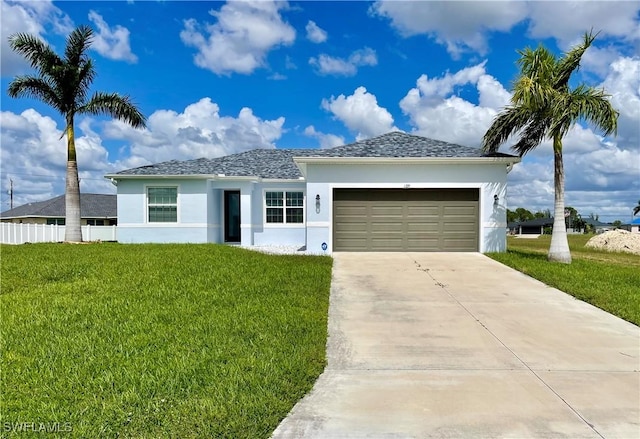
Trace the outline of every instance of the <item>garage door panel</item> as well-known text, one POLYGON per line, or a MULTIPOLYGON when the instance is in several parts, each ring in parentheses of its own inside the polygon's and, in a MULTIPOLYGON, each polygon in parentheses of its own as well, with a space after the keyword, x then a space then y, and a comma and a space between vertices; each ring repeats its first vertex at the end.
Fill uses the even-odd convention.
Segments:
POLYGON ((403 249, 403 241, 402 237, 397 239, 387 238, 378 238, 372 237, 371 242, 371 246, 377 250, 402 251, 403 249))
POLYGON ((340 231, 336 232, 336 236, 347 236, 361 234, 366 237, 367 233, 367 230, 362 228, 362 223, 343 223, 341 227, 340 231))
POLYGON ((474 216, 475 218, 476 212, 476 205, 450 205, 448 206, 443 206, 443 215, 448 216, 453 216, 451 217, 463 215, 474 216))
POLYGON ((475 237, 473 238, 465 239, 457 237, 458 238, 443 238, 443 242, 446 248, 451 249, 466 249, 470 246, 475 245, 475 237))
POLYGON ((407 223, 407 233, 438 233, 440 229, 440 223, 412 223, 407 223))
POLYGON ((379 233, 398 234, 402 235, 403 232, 402 223, 393 222, 385 223, 379 222, 371 223, 369 230, 370 230, 370 233, 379 233))
POLYGON ((427 206, 411 205, 407 205, 407 215, 412 216, 429 216, 438 217, 440 214, 440 210, 439 206, 427 206))
POLYGON ((413 239, 408 241, 406 249, 408 251, 439 251, 439 239, 435 238, 430 239, 413 239))
POLYGON ((478 251, 478 189, 472 189, 389 189, 354 190, 336 189, 334 193, 334 250, 341 251, 478 251))

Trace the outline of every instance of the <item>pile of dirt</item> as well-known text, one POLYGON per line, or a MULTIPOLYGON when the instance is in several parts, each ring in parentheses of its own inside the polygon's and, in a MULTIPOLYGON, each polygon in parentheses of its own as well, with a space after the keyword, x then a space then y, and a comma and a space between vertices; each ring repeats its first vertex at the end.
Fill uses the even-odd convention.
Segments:
POLYGON ((640 255, 640 233, 632 233, 624 230, 616 229, 617 230, 608 231, 592 238, 585 244, 585 247, 617 252, 626 252, 640 255))

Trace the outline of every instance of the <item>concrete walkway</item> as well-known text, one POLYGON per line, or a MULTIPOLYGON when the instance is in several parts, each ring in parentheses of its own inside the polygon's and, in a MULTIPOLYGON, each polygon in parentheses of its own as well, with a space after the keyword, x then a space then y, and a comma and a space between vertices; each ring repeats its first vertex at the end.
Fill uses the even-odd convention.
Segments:
POLYGON ((273 438, 489 438, 640 438, 640 328, 508 268, 478 253, 337 253, 335 257, 329 319, 328 366, 310 393, 301 400, 274 433, 273 438))

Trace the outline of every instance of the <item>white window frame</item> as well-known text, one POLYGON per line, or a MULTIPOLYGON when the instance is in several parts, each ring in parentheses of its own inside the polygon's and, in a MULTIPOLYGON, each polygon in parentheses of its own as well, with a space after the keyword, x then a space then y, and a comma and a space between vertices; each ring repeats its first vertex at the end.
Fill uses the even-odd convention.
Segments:
POLYGON ((270 188, 263 190, 262 198, 263 204, 263 223, 265 228, 280 228, 285 227, 289 228, 298 227, 306 227, 306 191, 302 189, 294 189, 270 188), (298 208, 302 209, 302 214, 303 222, 286 222, 286 211, 287 207, 286 204, 287 192, 291 193, 294 192, 302 194, 302 206, 288 206, 291 208, 298 208), (279 223, 267 222, 267 208, 283 208, 283 222, 279 223), (266 194, 270 192, 283 192, 283 206, 267 206, 266 194))
MULTIPOLYGON (((168 226, 180 223, 180 186, 176 184, 156 184, 152 185, 145 185, 144 198, 145 211, 144 212, 144 220, 145 224, 156 226, 168 226), (154 206, 149 204, 149 190, 154 188, 170 188, 176 190, 176 222, 161 222, 149 221, 149 207, 154 206)), ((171 204, 162 204, 168 206, 171 204)))

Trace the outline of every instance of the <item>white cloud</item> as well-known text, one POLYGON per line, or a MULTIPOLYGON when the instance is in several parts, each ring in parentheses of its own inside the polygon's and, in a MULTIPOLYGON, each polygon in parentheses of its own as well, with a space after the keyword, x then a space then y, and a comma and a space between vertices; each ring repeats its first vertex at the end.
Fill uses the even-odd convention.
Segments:
POLYGON ((328 36, 326 31, 322 29, 313 21, 309 20, 305 28, 307 34, 307 38, 314 43, 321 43, 327 40, 328 36))
POLYGON ((276 140, 281 137, 285 119, 281 117, 275 120, 263 120, 255 116, 250 108, 242 108, 237 117, 221 116, 219 106, 207 97, 186 107, 182 113, 169 110, 157 110, 148 118, 146 130, 134 129, 120 121, 114 120, 107 123, 103 133, 108 138, 124 140, 130 144, 130 155, 122 167, 138 166, 141 162, 152 163, 175 159, 181 160, 205 157, 212 158, 258 148, 274 148, 276 140))
POLYGON ((640 10, 640 3, 631 1, 566 1, 548 2, 532 1, 528 3, 530 23, 529 32, 532 37, 538 39, 550 37, 555 38, 565 50, 579 41, 580 37, 588 30, 600 31, 600 38, 609 36, 631 41, 640 39, 640 28, 638 24, 637 17, 640 10))
POLYGON ((29 65, 21 55, 17 54, 10 49, 8 41, 9 36, 18 32, 25 32, 44 40, 44 36, 49 29, 58 34, 67 34, 73 26, 70 18, 49 1, 18 2, 2 0, 0 8, 0 35, 1 73, 3 77, 19 74, 29 69, 29 65))
POLYGON ((415 2, 393 1, 385 0, 375 2, 371 9, 372 13, 391 20, 391 25, 404 36, 410 36, 420 34, 426 34, 434 37, 437 42, 445 46, 452 56, 457 57, 464 52, 471 51, 485 54, 488 48, 486 30, 507 31, 526 17, 527 8, 524 2, 504 2, 500 1, 488 2, 464 1, 440 2, 421 1, 415 2))
POLYGON ((357 73, 358 67, 367 66, 373 66, 377 65, 377 58, 376 53, 372 48, 364 47, 366 48, 354 51, 347 59, 337 58, 324 54, 319 55, 317 58, 313 57, 309 59, 309 64, 315 67, 318 73, 322 75, 352 76, 357 73))
POLYGON ((481 139, 499 110, 509 102, 510 95, 496 79, 485 73, 485 62, 477 65, 465 68, 453 74, 449 72, 440 77, 430 78, 426 75, 420 76, 416 83, 416 87, 408 91, 407 95, 400 101, 400 106, 403 112, 409 117, 415 133, 436 139, 475 147, 479 146, 481 139), (478 94, 478 106, 455 95, 460 88, 474 86, 478 94))
POLYGON ((387 109, 379 106, 375 95, 367 92, 366 88, 361 86, 356 89, 352 95, 346 96, 342 94, 337 97, 332 96, 329 100, 323 99, 321 107, 330 112, 339 120, 345 124, 349 130, 356 133, 356 139, 359 140, 369 138, 389 132, 399 130, 393 125, 394 121, 392 116, 387 109))
POLYGON ((287 2, 257 1, 229 1, 217 11, 213 10, 209 13, 218 20, 215 24, 201 24, 194 19, 189 19, 184 22, 184 29, 180 34, 181 40, 188 46, 195 47, 198 51, 194 59, 196 65, 218 74, 228 75, 234 72, 248 75, 258 68, 265 66, 267 53, 278 46, 291 44, 295 39, 295 30, 281 18, 280 10, 287 7, 287 2))
POLYGON ((313 125, 305 127, 304 133, 305 135, 318 139, 321 148, 325 149, 343 145, 345 144, 345 140, 343 136, 336 135, 323 133, 316 130, 313 125))
POLYGON ((117 25, 110 27, 106 22, 101 15, 91 9, 87 17, 96 25, 97 31, 94 35, 93 43, 90 47, 106 58, 114 60, 122 60, 132 63, 136 63, 138 59, 136 55, 132 53, 129 40, 130 32, 127 28, 117 25))
POLYGON ((452 57, 457 58, 464 52, 473 52, 485 55, 488 51, 490 32, 507 32, 520 23, 527 22, 529 36, 538 39, 550 37, 556 39, 564 50, 576 43, 584 32, 593 29, 601 32, 601 37, 615 37, 631 42, 640 40, 640 27, 636 21, 640 7, 639 2, 621 1, 558 1, 554 2, 540 1, 496 1, 490 2, 468 1, 436 2, 406 2, 390 0, 382 0, 374 3, 370 10, 372 14, 389 19, 393 27, 406 37, 419 34, 426 34, 445 47, 452 57))
MULTIPOLYGON (((14 180, 14 207, 28 202, 41 201, 64 193, 66 165, 66 137, 61 137, 63 133, 52 118, 42 115, 31 108, 18 114, 7 111, 3 112, 0 121, 0 135, 2 146, 1 172, 3 177, 2 186, 5 190, 9 179, 14 180)), ((107 151, 102 145, 100 137, 91 130, 91 119, 81 119, 77 125, 76 144, 82 192, 115 193, 113 186, 102 177, 107 172, 113 170, 113 165, 107 161, 107 151)), ((10 207, 6 202, 1 207, 2 212, 10 207)))
POLYGON ((620 57, 620 54, 616 48, 611 46, 605 47, 597 47, 593 45, 583 54, 580 67, 583 71, 592 72, 601 77, 606 76, 609 70, 610 65, 618 58, 620 57))
MULTIPOLYGON (((615 139, 603 138, 591 128, 576 124, 563 140, 565 172, 566 204, 574 207, 583 214, 598 213, 604 221, 629 220, 621 212, 631 211, 624 205, 634 202, 640 191, 640 62, 638 58, 620 57, 609 65, 607 76, 601 85, 612 95, 611 102, 620 111, 619 134, 615 139)), ((474 147, 478 147, 484 134, 501 108, 509 102, 510 95, 496 79, 486 73, 483 63, 452 73, 448 72, 440 77, 432 78, 422 75, 400 103, 403 112, 409 117, 415 133, 428 137, 474 147), (470 86, 478 94, 478 104, 471 103, 457 95, 462 88, 468 93, 470 86)), ((553 159, 550 141, 545 141, 518 164, 509 175, 508 202, 510 208, 525 207, 533 211, 553 208, 553 159)), ((511 143, 507 142, 502 148, 506 153, 511 143)))
POLYGON ((620 57, 611 63, 609 71, 601 85, 607 93, 611 95, 611 103, 620 113, 618 124, 618 140, 623 142, 623 147, 640 151, 640 57, 637 56, 632 58, 628 57, 620 57))
MULTIPOLYGON (((149 117, 146 130, 134 129, 122 122, 115 120, 99 123, 89 118, 76 118, 76 143, 82 192, 114 193, 114 187, 102 177, 108 173, 161 161, 223 156, 255 148, 274 148, 283 131, 284 117, 273 120, 263 120, 255 116, 250 108, 243 108, 236 117, 222 116, 218 106, 207 97, 186 107, 182 113, 169 110, 158 110, 149 117), (121 149, 118 157, 110 156, 103 142, 122 141, 128 146, 121 149)), ((0 140, 2 147, 1 173, 3 190, 11 177, 14 181, 16 197, 13 205, 42 200, 64 193, 64 179, 66 167, 66 140, 55 120, 32 109, 28 109, 18 115, 9 111, 2 112, 0 120, 0 140)), ((3 203, 0 209, 5 210, 9 207, 3 203)), ((1 199, 5 200, 6 189, 1 199)))

